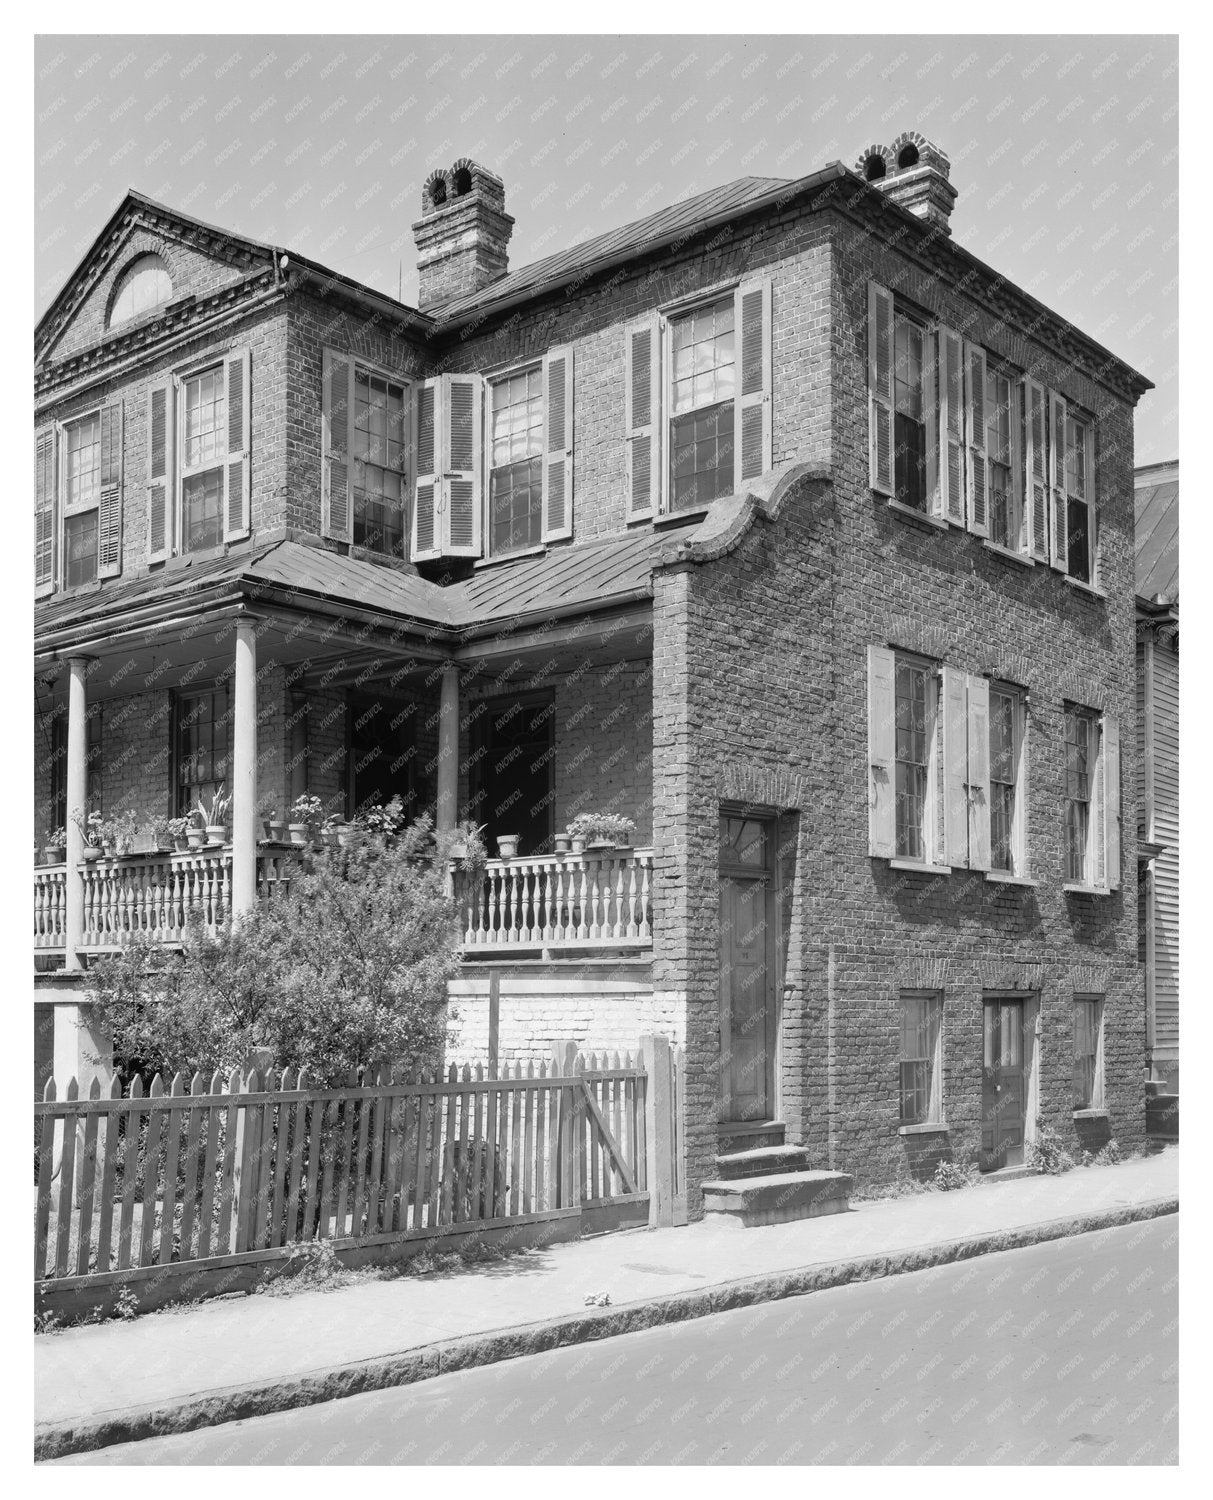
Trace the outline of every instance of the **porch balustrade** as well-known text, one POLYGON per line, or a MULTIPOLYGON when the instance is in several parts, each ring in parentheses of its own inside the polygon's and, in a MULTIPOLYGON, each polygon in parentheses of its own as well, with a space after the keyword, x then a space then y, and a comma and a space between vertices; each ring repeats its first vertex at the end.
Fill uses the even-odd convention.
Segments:
POLYGON ((530 948, 560 949, 593 947, 644 948, 652 945, 651 885, 653 861, 652 849, 614 849, 603 851, 491 860, 478 884, 463 878, 455 883, 463 917, 465 952, 530 948))
MULTIPOLYGON (((651 889, 653 850, 613 850, 489 861, 478 885, 461 876, 455 879, 466 953, 525 949, 646 948, 652 945, 651 889)), ((199 913, 208 931, 214 933, 229 916, 232 898, 232 850, 229 846, 170 854, 165 852, 85 861, 82 865, 85 952, 114 950, 137 931, 168 944, 181 944, 192 914, 199 913)), ((34 949, 41 953, 64 952, 66 926, 66 867, 51 865, 34 868, 34 949)), ((260 900, 288 893, 297 851, 262 849, 257 857, 257 890, 260 900)))

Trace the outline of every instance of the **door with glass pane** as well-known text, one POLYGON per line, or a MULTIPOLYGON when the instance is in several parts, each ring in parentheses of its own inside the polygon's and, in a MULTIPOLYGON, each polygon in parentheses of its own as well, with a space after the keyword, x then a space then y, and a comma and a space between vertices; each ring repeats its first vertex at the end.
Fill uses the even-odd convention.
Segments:
POLYGON ((775 1115, 774 1078, 775 1035, 774 854, 774 820, 725 815, 720 821, 720 945, 721 1121, 771 1120, 775 1115))
POLYGON ((1026 1085, 1025 1080, 1025 1005, 1021 1000, 987 999, 983 1007, 983 1090, 981 1170, 988 1171, 1022 1163, 1024 1158, 1026 1085))

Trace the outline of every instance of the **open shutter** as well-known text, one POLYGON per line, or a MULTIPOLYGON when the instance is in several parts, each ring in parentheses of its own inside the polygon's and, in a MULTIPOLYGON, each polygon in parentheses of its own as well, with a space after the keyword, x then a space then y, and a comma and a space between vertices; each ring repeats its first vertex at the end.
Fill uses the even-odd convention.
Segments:
POLYGON ((984 348, 965 341, 966 398, 966 424, 968 528, 974 535, 988 536, 988 473, 986 443, 986 358, 984 348))
POLYGON ((758 478, 772 467, 771 336, 771 280, 764 278, 738 286, 735 295, 735 328, 738 332, 740 352, 740 385, 734 410, 735 474, 734 491, 741 492, 745 480, 758 478))
POLYGON ((657 511, 660 479, 660 448, 658 402, 660 361, 659 318, 654 314, 625 330, 625 430, 628 521, 651 517, 657 511))
POLYGON ((942 326, 939 330, 939 376, 941 483, 946 519, 963 527, 966 517, 964 483, 965 464, 964 457, 963 342, 959 334, 942 326))
POLYGON ((1048 450, 1046 440, 1046 391, 1036 382, 1029 379, 1024 382, 1026 407, 1025 434, 1025 464, 1030 555, 1037 560, 1047 564, 1050 556, 1049 541, 1048 450))
POLYGON ((225 472, 224 540, 229 543, 249 536, 251 526, 250 461, 250 352, 246 349, 228 355, 225 361, 227 401, 227 453, 225 472))
POLYGON ((868 646, 869 854, 876 857, 893 858, 896 850, 895 784, 896 766, 895 698, 895 652, 887 647, 868 646))
POLYGON ((100 414, 101 464, 98 526, 98 578, 113 577, 121 574, 122 558, 123 480, 123 410, 121 400, 104 406, 100 414))
POLYGON ((170 555, 172 543, 173 492, 175 420, 175 386, 171 379, 152 387, 148 394, 148 465, 147 478, 148 500, 148 563, 164 561, 170 555))
POLYGON ((437 534, 438 498, 441 485, 437 461, 438 448, 437 431, 440 413, 442 377, 425 380, 418 394, 417 403, 416 472, 412 551, 413 561, 433 560, 440 556, 439 539, 437 534))
POLYGON ((35 532, 35 586, 38 597, 51 592, 54 586, 55 574, 55 428, 49 426, 36 435, 35 532))
POLYGON ((891 497, 894 489, 893 455, 894 451, 893 389, 894 307, 892 293, 875 282, 870 282, 868 301, 868 359, 870 488, 891 497))
POLYGON ((1067 523, 1065 462, 1067 418, 1067 406, 1064 398, 1055 392, 1049 391, 1049 479, 1052 507, 1051 565, 1063 573, 1067 571, 1067 549, 1068 527, 1067 523))
POLYGON ((1099 586, 1101 582, 1099 575, 1098 514, 1096 503, 1095 466, 1095 430, 1093 420, 1087 420, 1084 430, 1084 496, 1087 509, 1087 530, 1089 563, 1088 576, 1092 585, 1099 586))
POLYGON ((548 351, 543 363, 544 419, 544 459, 542 479, 542 539, 546 542, 572 536, 573 457, 573 347, 563 347, 548 351))
POLYGON ((924 333, 922 374, 927 500, 928 512, 941 520, 946 514, 946 467, 943 458, 942 425, 943 398, 939 386, 939 376, 942 371, 941 341, 939 327, 932 327, 924 333))
POLYGON ((969 758, 968 731, 967 675, 946 665, 942 670, 943 720, 944 864, 963 867, 969 863, 969 812, 967 791, 969 758))
POLYGON ((1121 885, 1121 825, 1120 736, 1118 719, 1115 715, 1104 714, 1102 724, 1102 745, 1104 765, 1104 804, 1105 824, 1104 833, 1106 884, 1109 889, 1119 889, 1121 885))
POLYGON ((1024 456, 1024 403, 1025 391, 1023 382, 1009 381, 1010 420, 1010 459, 1013 497, 1013 510, 1011 548, 1025 557, 1031 554, 1031 524, 1025 475, 1024 456))
POLYGON ((321 534, 336 541, 349 542, 352 534, 352 464, 350 454, 350 437, 353 364, 347 355, 326 348, 323 355, 322 489, 321 534))
POLYGON ((988 870, 991 864, 989 741, 989 682, 985 677, 969 675, 967 685, 968 713, 968 774, 969 864, 973 869, 988 870))
POLYGON ((440 425, 444 463, 439 509, 442 552, 444 556, 477 557, 481 556, 481 436, 483 399, 482 378, 478 375, 446 375, 444 379, 444 420, 440 425))

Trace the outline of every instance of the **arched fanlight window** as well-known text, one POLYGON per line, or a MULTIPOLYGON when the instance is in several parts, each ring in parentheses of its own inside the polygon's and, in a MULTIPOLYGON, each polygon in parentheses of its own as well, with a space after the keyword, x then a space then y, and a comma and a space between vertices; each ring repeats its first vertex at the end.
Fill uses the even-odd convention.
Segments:
POLYGON ((141 316, 168 302, 172 295, 172 285, 168 270, 162 258, 155 254, 147 254, 134 261, 121 278, 111 311, 109 323, 113 327, 141 316))

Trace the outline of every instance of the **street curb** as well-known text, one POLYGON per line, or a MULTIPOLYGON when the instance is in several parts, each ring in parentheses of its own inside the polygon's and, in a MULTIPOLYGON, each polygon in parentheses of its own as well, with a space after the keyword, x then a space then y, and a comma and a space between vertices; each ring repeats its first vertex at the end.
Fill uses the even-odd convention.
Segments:
POLYGON ((230 1388, 213 1394, 190 1397, 171 1405, 140 1408, 98 1420, 35 1427, 34 1461, 42 1461, 123 1443, 190 1431, 428 1379, 438 1375, 667 1324, 686 1321, 733 1309, 954 1263, 976 1257, 1178 1213, 1177 1195, 902 1251, 766 1274, 646 1301, 553 1319, 481 1335, 464 1335, 400 1354, 381 1356, 279 1381, 230 1388))

